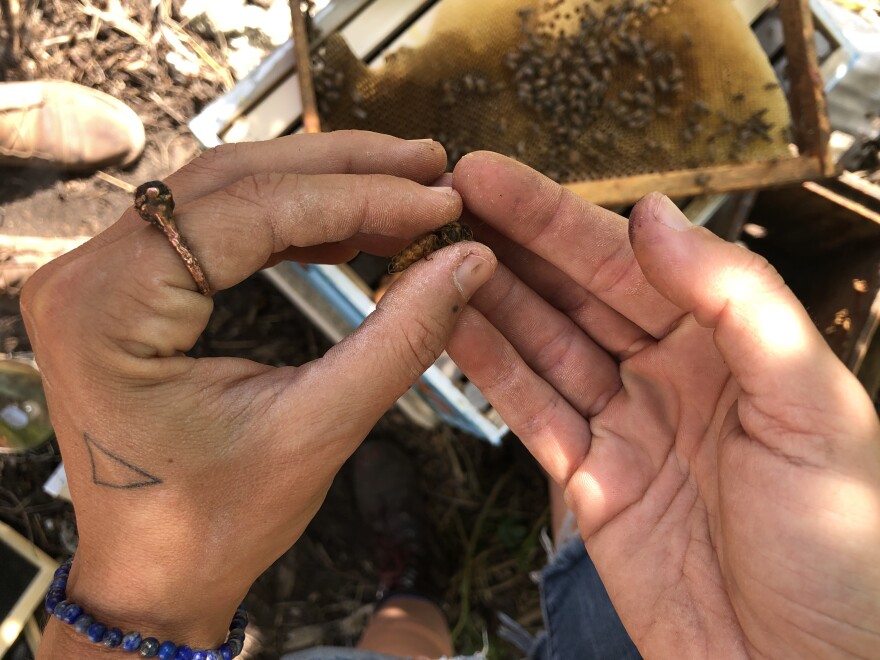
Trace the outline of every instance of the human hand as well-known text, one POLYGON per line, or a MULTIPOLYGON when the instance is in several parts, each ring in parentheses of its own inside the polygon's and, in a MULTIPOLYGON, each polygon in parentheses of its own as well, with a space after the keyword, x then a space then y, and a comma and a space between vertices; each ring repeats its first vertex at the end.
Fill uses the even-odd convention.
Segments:
MULTIPOLYGON (((68 586, 70 597, 101 621, 194 646, 209 647, 223 641, 231 617, 255 578, 295 542, 320 505, 337 471, 379 418, 439 355, 466 300, 491 274, 496 263, 490 250, 473 242, 451 246, 409 269, 384 297, 362 327, 320 359, 298 368, 274 368, 238 359, 195 359, 185 356, 208 322, 213 300, 198 293, 194 281, 163 235, 130 208, 115 225, 77 250, 53 262, 34 275, 23 292, 22 310, 44 379, 52 420, 61 446, 77 516, 80 543, 68 586)), ((440 144, 357 132, 299 135, 263 143, 232 145, 207 152, 166 180, 176 199, 175 219, 215 290, 230 288, 258 269, 283 257, 301 261, 342 262, 362 248, 390 255, 416 235, 458 218, 462 200, 452 188, 427 188, 444 170, 446 157, 440 144)))
POLYGON ((464 157, 454 171, 454 187, 461 193, 477 238, 493 248, 500 262, 494 278, 476 294, 457 325, 447 350, 564 491, 593 560, 626 629, 646 657, 870 657, 880 648, 880 437, 877 415, 863 388, 833 354, 783 280, 761 257, 692 226, 663 196, 650 195, 635 208, 629 221, 584 201, 530 169, 497 155, 481 153, 464 157))

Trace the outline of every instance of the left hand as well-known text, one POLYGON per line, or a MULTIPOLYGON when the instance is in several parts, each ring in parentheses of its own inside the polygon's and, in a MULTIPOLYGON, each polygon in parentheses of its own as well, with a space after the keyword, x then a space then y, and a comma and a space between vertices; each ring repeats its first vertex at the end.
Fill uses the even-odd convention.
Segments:
MULTIPOLYGON (((468 298, 492 273, 496 261, 488 249, 472 242, 451 246, 409 269, 385 296, 361 328, 318 360, 300 367, 273 368, 240 359, 192 359, 185 355, 203 330, 212 311, 212 299, 196 292, 193 280, 162 234, 129 209, 114 226, 76 251, 45 266, 27 283, 21 306, 43 375, 51 414, 65 462, 81 540, 68 587, 70 597, 103 622, 206 648, 222 641, 233 613, 255 578, 295 542, 320 505, 337 471, 380 417, 436 359, 468 298)), ((176 221, 215 290, 227 289, 280 257, 315 262, 345 262, 362 248, 389 255, 417 235, 458 218, 462 200, 451 188, 428 188, 445 169, 445 153, 439 144, 358 132, 290 136, 269 142, 226 146, 205 153, 166 181, 176 198, 176 221)))

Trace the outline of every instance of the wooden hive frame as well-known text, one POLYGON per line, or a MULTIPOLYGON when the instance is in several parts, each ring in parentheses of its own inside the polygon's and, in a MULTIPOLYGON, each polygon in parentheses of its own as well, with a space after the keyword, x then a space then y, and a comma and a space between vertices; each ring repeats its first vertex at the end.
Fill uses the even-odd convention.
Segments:
POLYGON ((777 0, 783 25, 790 86, 788 100, 793 122, 793 138, 799 152, 797 157, 772 161, 720 165, 571 183, 565 186, 581 196, 602 206, 619 207, 632 203, 651 192, 659 190, 673 198, 765 188, 768 181, 780 185, 833 176, 837 171, 829 153, 830 127, 822 77, 816 51, 814 22, 809 0, 777 0))
MULTIPOLYGON (((608 207, 620 207, 634 202, 650 192, 659 190, 674 198, 763 188, 829 177, 836 173, 828 150, 830 131, 821 72, 814 41, 815 29, 810 0, 776 0, 782 21, 789 80, 788 102, 793 120, 793 139, 799 155, 772 161, 735 163, 569 183, 565 186, 594 203, 608 207)), ((297 81, 292 43, 288 42, 274 53, 239 86, 210 106, 190 124, 191 129, 205 147, 223 143, 276 137, 296 125, 302 109, 297 81)), ((374 37, 378 22, 386 20, 404 25, 417 19, 430 3, 420 0, 338 0, 323 25, 316 19, 325 34, 339 29, 357 55, 369 59, 387 46, 390 40, 380 42, 374 37)), ((737 5, 746 5, 757 15, 773 2, 766 0, 734 0, 737 5)))

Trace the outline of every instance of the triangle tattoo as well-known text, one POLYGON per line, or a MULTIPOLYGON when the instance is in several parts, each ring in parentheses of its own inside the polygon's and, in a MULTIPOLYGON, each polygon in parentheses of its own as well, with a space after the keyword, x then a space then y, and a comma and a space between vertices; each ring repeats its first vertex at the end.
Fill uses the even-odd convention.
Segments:
POLYGON ((161 479, 151 474, 116 455, 100 444, 90 435, 86 431, 84 439, 91 460, 93 484, 119 489, 131 489, 142 488, 163 483, 161 479))

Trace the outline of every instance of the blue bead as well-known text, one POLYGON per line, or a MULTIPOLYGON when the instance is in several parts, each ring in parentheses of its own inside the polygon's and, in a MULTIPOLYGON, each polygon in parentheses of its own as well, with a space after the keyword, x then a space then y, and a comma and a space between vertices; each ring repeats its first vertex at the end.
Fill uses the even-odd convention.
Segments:
POLYGON ((222 659, 223 660, 232 660, 233 657, 232 650, 228 643, 225 643, 219 647, 218 651, 222 659))
POLYGON ((71 564, 65 564, 56 569, 53 575, 54 578, 66 578, 69 574, 71 568, 71 564))
POLYGON ((49 587, 50 590, 54 589, 63 590, 67 587, 67 580, 66 576, 63 578, 57 578, 53 580, 49 587))
POLYGON ((148 658, 156 657, 158 653, 159 643, 157 639, 152 637, 150 637, 143 640, 139 648, 139 654, 141 657, 148 658))
POLYGON ((70 601, 66 600, 62 600, 56 605, 53 611, 53 615, 60 619, 67 607, 71 605, 70 601))
POLYGON ((206 657, 207 651, 203 650, 193 650, 192 660, 206 660, 207 656, 206 657))
POLYGON ((157 657, 163 660, 173 660, 177 650, 177 648, 175 644, 169 641, 165 641, 160 645, 158 650, 157 657))
POLYGON ((122 631, 118 628, 114 627, 106 631, 101 641, 104 646, 110 648, 115 648, 121 645, 123 637, 122 631))
POLYGON ((186 646, 178 647, 174 660, 192 660, 193 656, 193 651, 190 647, 186 646))
POLYGON ((136 632, 130 632, 123 637, 122 644, 123 650, 131 652, 139 649, 141 642, 141 635, 136 632))
POLYGON ((63 591, 50 591, 46 597, 45 604, 45 608, 47 612, 51 614, 54 610, 57 605, 64 599, 64 595, 63 591))
POLYGON ((221 660, 221 656, 217 650, 209 650, 206 654, 206 660, 221 660))
POLYGON ((87 614, 82 614, 76 621, 74 624, 74 629, 79 633, 83 634, 87 634, 89 628, 94 622, 94 618, 87 614))
POLYGON ((87 634, 90 640, 95 643, 100 643, 107 629, 105 625, 101 623, 93 623, 88 629, 87 634))
POLYGON ((68 624, 73 624, 79 617, 83 612, 82 607, 76 604, 72 604, 65 609, 60 618, 64 622, 68 624))
POLYGON ((123 632, 118 628, 114 627, 107 630, 104 634, 101 641, 102 645, 109 648, 115 648, 121 646, 123 638, 123 632))
POLYGON ((229 638, 226 643, 230 648, 234 657, 240 655, 243 649, 243 641, 237 638, 229 638))

